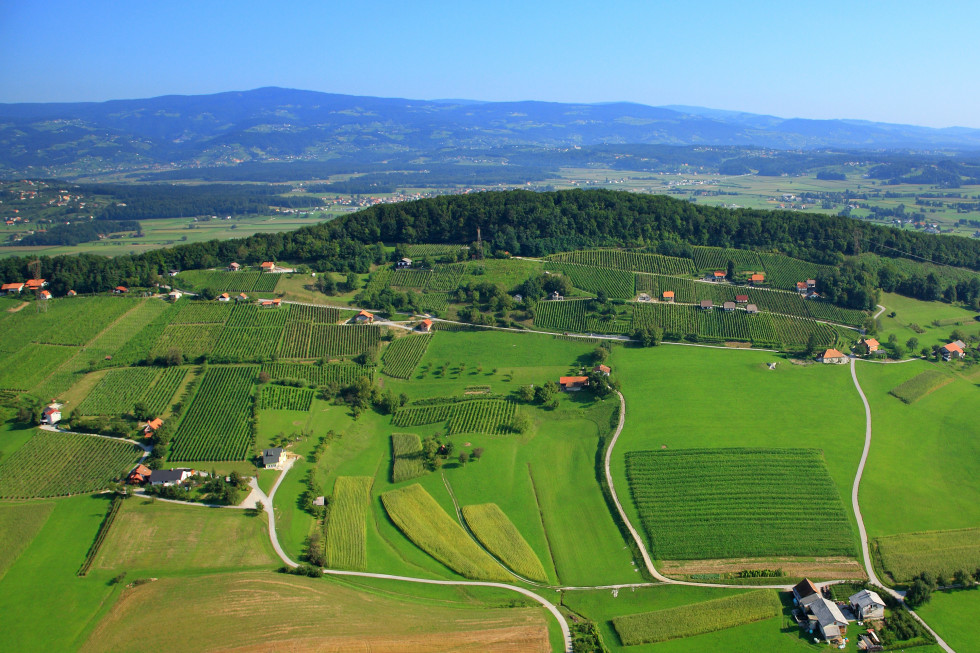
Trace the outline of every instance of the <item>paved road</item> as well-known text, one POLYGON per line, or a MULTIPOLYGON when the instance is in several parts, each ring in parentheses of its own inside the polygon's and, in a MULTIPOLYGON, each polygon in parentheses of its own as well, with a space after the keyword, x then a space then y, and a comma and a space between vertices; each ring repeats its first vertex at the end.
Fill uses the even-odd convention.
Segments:
MULTIPOLYGON (((569 626, 564 617, 555 605, 532 591, 508 584, 491 582, 437 580, 375 573, 328 569, 324 568, 323 572, 329 575, 384 579, 423 584, 438 585, 492 587, 517 592, 537 602, 547 609, 555 618, 558 622, 562 632, 566 652, 570 652, 572 648, 572 640, 569 626)), ((274 497, 281 483, 294 462, 291 458, 284 468, 269 494, 266 508, 269 518, 269 535, 274 549, 282 561, 287 565, 294 568, 298 566, 282 549, 277 536, 275 524, 275 516, 273 504, 274 497)))
MULTIPOLYGON (((859 488, 865 466, 870 449, 872 437, 872 421, 870 405, 857 378, 856 369, 856 359, 852 357, 850 366, 852 379, 864 406, 866 420, 865 443, 859 465, 852 488, 852 505, 858 525, 865 569, 871 583, 875 584, 900 601, 904 601, 904 596, 900 593, 882 583, 875 573, 869 551, 869 545, 865 526, 859 503, 859 488)), ((910 614, 935 638, 937 643, 948 653, 954 653, 953 649, 916 613, 906 606, 910 614)))

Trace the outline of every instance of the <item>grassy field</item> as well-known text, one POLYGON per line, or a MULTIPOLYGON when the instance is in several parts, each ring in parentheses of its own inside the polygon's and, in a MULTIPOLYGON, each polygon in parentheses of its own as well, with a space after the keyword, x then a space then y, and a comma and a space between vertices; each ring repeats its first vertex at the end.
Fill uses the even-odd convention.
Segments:
POLYGON ((781 612, 782 606, 775 592, 771 590, 757 590, 752 592, 664 610, 637 614, 616 618, 613 623, 621 642, 628 646, 644 643, 652 643, 702 634, 777 617, 781 612))
POLYGON ((265 571, 178 579, 164 579, 125 591, 109 615, 97 627, 81 650, 88 652, 129 650, 136 641, 140 649, 211 651, 216 641, 226 648, 242 650, 342 651, 346 650, 399 651, 422 653, 450 650, 476 650, 510 653, 551 651, 544 610, 533 608, 502 608, 499 593, 490 602, 445 591, 441 600, 413 598, 404 584, 395 591, 361 590, 338 582, 279 575, 265 571), (193 596, 195 610, 186 610, 186 599, 193 596), (243 617, 247 619, 248 627, 243 627, 243 617), (179 622, 179 630, 169 626, 179 622))
POLYGON ((462 506, 462 515, 467 525, 483 546, 512 570, 526 578, 546 583, 547 578, 540 561, 526 541, 504 512, 494 503, 462 506))
POLYGON ((23 503, 0 504, 0 580, 20 554, 30 543, 46 522, 54 507, 54 502, 33 502, 23 503))
POLYGON ((867 529, 870 537, 939 530, 976 527, 980 520, 980 482, 975 463, 980 457, 980 423, 976 418, 976 407, 980 401, 976 384, 957 376, 953 382, 923 397, 910 406, 887 394, 890 390, 923 372, 935 368, 936 364, 914 362, 900 365, 858 364, 857 375, 872 407, 873 442, 861 486, 860 499, 867 529))
POLYGON ((38 430, 30 440, 0 464, 0 498, 29 498, 63 496, 102 490, 127 473, 141 457, 143 452, 132 443, 93 436, 56 433, 38 430))
POLYGON ((368 516, 372 477, 337 477, 334 487, 326 530, 326 552, 327 566, 340 569, 363 570, 367 569, 366 538, 366 523, 368 516))
POLYGON ((916 610, 957 653, 980 653, 980 621, 976 618, 980 611, 980 591, 970 590, 971 591, 934 592, 930 601, 916 610))
POLYGON ((930 571, 935 577, 941 575, 948 579, 953 577, 954 572, 961 570, 971 573, 980 567, 980 528, 900 534, 877 538, 875 542, 881 561, 881 566, 897 582, 909 582, 924 571, 930 571))
MULTIPOLYGON (((629 451, 745 447, 821 450, 839 497, 848 497, 863 443, 864 422, 862 406, 845 367, 816 365, 798 366, 767 352, 714 350, 665 345, 644 350, 615 349, 610 362, 614 377, 622 383, 627 405, 626 423, 612 459, 612 470, 621 500, 631 520, 640 523, 638 510, 628 492, 625 459, 629 451), (814 419, 800 419, 800 413, 815 406, 814 419), (776 361, 776 369, 770 370, 766 363, 776 361)), ((853 516, 847 510, 847 521, 853 524, 853 516)))
POLYGON ((174 504, 142 498, 131 498, 124 502, 92 567, 100 570, 157 575, 177 574, 196 569, 225 569, 232 570, 275 565, 277 560, 269 542, 266 521, 260 516, 253 516, 242 510, 226 509, 212 509, 174 504))
POLYGON ((935 344, 946 344, 951 340, 950 333, 956 328, 966 335, 973 334, 980 334, 980 322, 973 320, 977 314, 961 307, 940 302, 925 302, 891 293, 882 293, 880 304, 886 307, 886 311, 878 318, 880 335, 878 339, 883 342, 893 333, 903 345, 912 337, 918 338, 920 348, 924 346, 930 347, 935 344), (932 325, 934 321, 946 322, 951 321, 962 322, 959 324, 932 325), (910 325, 917 325, 923 332, 918 334, 910 325), (889 317, 893 311, 896 317, 889 317))
POLYGON ((478 547, 458 523, 453 520, 421 485, 415 484, 401 489, 388 491, 380 496, 389 516, 402 532, 419 547, 450 568, 464 576, 475 579, 506 581, 512 579, 483 550, 478 547))
POLYGON ((843 556, 855 554, 853 539, 840 497, 830 478, 819 451, 804 449, 785 450, 771 449, 723 448, 719 449, 684 449, 627 453, 626 460, 629 488, 647 535, 651 555, 658 559, 736 558, 770 556, 843 556))
POLYGON ((953 381, 953 377, 937 369, 929 369, 921 373, 889 391, 888 392, 905 403, 909 404, 953 381))

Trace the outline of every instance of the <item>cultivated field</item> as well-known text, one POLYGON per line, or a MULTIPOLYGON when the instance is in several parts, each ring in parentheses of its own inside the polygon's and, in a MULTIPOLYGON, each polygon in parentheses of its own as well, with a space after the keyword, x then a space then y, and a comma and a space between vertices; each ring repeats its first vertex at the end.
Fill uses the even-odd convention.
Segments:
POLYGON ((684 449, 627 453, 626 468, 630 491, 646 532, 652 556, 661 559, 729 558, 773 555, 818 556, 854 554, 853 539, 840 497, 835 488, 819 451, 803 449, 684 449))
POLYGON ((419 435, 407 433, 392 433, 391 437, 392 453, 392 482, 397 483, 419 477, 426 473, 422 458, 422 447, 419 435))
POLYGON ((60 433, 39 430, 27 443, 0 463, 0 499, 15 499, 64 496, 102 490, 128 472, 140 458, 143 452, 133 444, 101 437, 60 433))
POLYGON ((249 449, 251 436, 249 420, 251 409, 253 382, 258 372, 258 366, 241 366, 237 367, 212 367, 205 374, 196 395, 176 431, 171 456, 171 460, 199 461, 242 460, 249 449))
POLYGON ((462 515, 467 525, 484 547, 513 571, 526 578, 546 583, 547 578, 540 561, 526 541, 504 512, 494 503, 462 506, 462 515))
POLYGON ((395 340, 387 346, 382 357, 383 366, 381 371, 388 376, 406 379, 410 377, 424 354, 432 337, 428 335, 410 335, 395 340))
POLYGON ((939 370, 927 370, 891 389, 889 393, 898 398, 907 404, 911 404, 926 395, 954 381, 953 377, 939 370))
POLYGON ((961 570, 971 573, 980 567, 980 528, 900 534, 877 538, 875 543, 881 562, 881 567, 897 582, 909 582, 924 571, 950 579, 956 571, 961 570))
POLYGON ((326 529, 326 554, 327 566, 340 569, 363 570, 367 569, 366 532, 366 522, 369 511, 371 486, 373 481, 371 477, 342 476, 337 478, 334 487, 326 529))

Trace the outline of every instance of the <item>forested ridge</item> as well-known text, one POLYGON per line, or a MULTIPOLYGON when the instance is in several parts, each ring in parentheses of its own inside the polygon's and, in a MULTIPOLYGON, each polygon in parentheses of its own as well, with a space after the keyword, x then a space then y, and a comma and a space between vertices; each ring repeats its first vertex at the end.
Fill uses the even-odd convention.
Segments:
MULTIPOLYGON (((980 242, 963 238, 935 236, 857 222, 849 218, 797 212, 721 208, 697 205, 667 197, 600 190, 572 190, 541 193, 526 191, 492 192, 440 197, 412 202, 380 205, 331 221, 280 234, 258 234, 242 239, 189 244, 111 259, 89 255, 42 258, 43 274, 54 282, 54 290, 102 291, 124 282, 134 285, 149 285, 156 275, 172 268, 186 269, 224 265, 233 260, 248 264, 271 260, 308 264, 315 269, 364 272, 387 256, 376 243, 474 243, 479 228, 486 256, 502 253, 534 257, 556 252, 599 246, 634 247, 669 255, 688 256, 690 245, 736 247, 775 252, 840 268, 839 286, 863 286, 862 292, 838 298, 838 303, 865 309, 884 269, 890 288, 926 299, 940 299, 952 284, 956 297, 969 300, 970 283, 933 278, 912 279, 918 274, 904 266, 862 266, 847 257, 870 251, 887 258, 921 261, 980 270, 980 242)), ((0 274, 6 279, 27 278, 27 258, 0 260, 0 274)))

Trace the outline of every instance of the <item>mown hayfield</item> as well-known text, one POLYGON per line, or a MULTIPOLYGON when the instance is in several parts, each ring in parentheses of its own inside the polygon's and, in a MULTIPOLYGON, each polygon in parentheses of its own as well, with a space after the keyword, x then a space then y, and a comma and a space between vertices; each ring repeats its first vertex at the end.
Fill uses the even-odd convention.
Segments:
POLYGON ((980 522, 980 477, 977 473, 976 461, 980 460, 980 422, 977 418, 978 389, 975 383, 958 377, 938 391, 927 394, 910 405, 897 400, 888 392, 934 366, 924 361, 897 365, 857 364, 857 375, 870 404, 872 413, 873 441, 862 480, 859 498, 870 538, 907 533, 976 527, 980 522), (907 478, 909 482, 896 482, 896 478, 907 478))
POLYGON ((977 617, 980 612, 980 591, 934 592, 929 602, 915 610, 947 643, 951 648, 959 653, 977 653, 980 649, 980 621, 977 617))
POLYGON ((655 558, 672 560, 748 557, 775 555, 800 556, 854 555, 853 537, 842 502, 819 451, 804 449, 734 449, 688 449, 630 452, 626 454, 626 469, 630 491, 655 558))
POLYGON ((211 510, 136 497, 125 500, 92 566, 92 570, 162 573, 211 568, 238 569, 271 565, 277 561, 268 538, 267 524, 261 516, 255 517, 242 510, 216 509, 211 510))
POLYGON ((0 580, 20 554, 30 543, 34 537, 46 522, 55 504, 50 502, 32 502, 28 503, 20 503, 0 504, 0 580))
POLYGON ((712 632, 772 618, 778 616, 782 610, 782 605, 775 590, 757 590, 742 594, 669 609, 626 616, 613 619, 613 624, 623 644, 627 646, 664 641, 712 632))
POLYGON ((507 580, 511 578, 494 560, 478 547, 458 523, 453 520, 421 485, 416 484, 383 493, 381 498, 388 515, 405 536, 430 555, 457 573, 468 578, 487 580, 507 580))
POLYGON ((102 490, 128 472, 142 456, 143 451, 131 443, 102 437, 53 432, 38 430, 30 440, 0 463, 0 499, 20 499, 74 495, 102 490))
POLYGON ((385 349, 382 359, 382 372, 387 375, 398 378, 409 378, 412 374, 427 348, 432 337, 431 335, 410 335, 392 341, 385 349))
POLYGON ((504 512, 494 503, 462 506, 463 517, 467 525, 483 546, 514 572, 526 578, 547 583, 547 578, 540 561, 526 541, 504 512))
POLYGON ((893 577, 896 582, 908 582, 924 571, 950 579, 956 571, 961 570, 971 573, 980 567, 980 528, 963 529, 900 534, 877 538, 875 542, 883 569, 893 577))
POLYGON ((889 393, 907 404, 911 404, 926 395, 950 383, 954 380, 952 376, 940 370, 926 370, 890 390, 889 393))
POLYGON ((418 435, 409 433, 391 433, 392 457, 393 462, 392 469, 392 482, 397 483, 421 476, 426 473, 422 458, 422 448, 421 441, 418 435))
POLYGON ((170 460, 204 461, 243 460, 248 451, 251 435, 250 422, 253 382, 258 372, 258 366, 215 367, 206 372, 191 404, 176 431, 170 456, 170 460))
POLYGON ((366 522, 368 518, 370 503, 370 495, 373 478, 364 476, 339 476, 335 482, 326 529, 326 558, 328 567, 336 569, 363 570, 367 569, 367 552, 366 545, 367 531, 366 522))
POLYGON ((85 653, 131 650, 135 641, 140 649, 177 650, 193 653, 213 650, 216 642, 230 650, 353 651, 397 651, 407 653, 435 653, 448 650, 499 653, 551 653, 546 613, 540 608, 491 608, 506 599, 498 594, 485 601, 476 596, 443 590, 434 599, 417 600, 403 584, 367 591, 344 583, 255 571, 217 575, 165 578, 125 591, 79 649, 85 653), (187 610, 188 597, 193 597, 194 610, 187 610))

